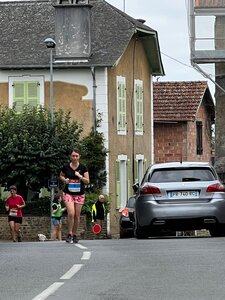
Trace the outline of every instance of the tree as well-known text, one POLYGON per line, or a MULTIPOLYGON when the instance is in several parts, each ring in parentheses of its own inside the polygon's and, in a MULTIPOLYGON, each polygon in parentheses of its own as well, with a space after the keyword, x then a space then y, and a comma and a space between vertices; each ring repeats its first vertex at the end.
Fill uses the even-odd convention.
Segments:
POLYGON ((48 110, 41 108, 35 108, 25 107, 21 113, 17 113, 15 109, 3 108, 1 106, 0 111, 0 171, 0 185, 4 186, 8 189, 11 184, 16 184, 20 194, 26 198, 28 189, 39 193, 41 188, 48 187, 48 181, 52 175, 58 177, 59 170, 64 163, 68 162, 68 154, 70 149, 74 147, 81 147, 80 135, 82 131, 82 127, 77 122, 72 120, 70 111, 66 113, 61 110, 54 113, 54 125, 51 124, 51 116, 48 110))
POLYGON ((97 191, 97 192, 101 190, 102 188, 106 183, 106 168, 105 163, 107 152, 107 151, 104 146, 104 138, 102 133, 96 132, 91 132, 88 136, 83 138, 81 146, 82 146, 82 161, 86 164, 89 171, 90 179, 91 184, 88 189, 89 192, 97 191))

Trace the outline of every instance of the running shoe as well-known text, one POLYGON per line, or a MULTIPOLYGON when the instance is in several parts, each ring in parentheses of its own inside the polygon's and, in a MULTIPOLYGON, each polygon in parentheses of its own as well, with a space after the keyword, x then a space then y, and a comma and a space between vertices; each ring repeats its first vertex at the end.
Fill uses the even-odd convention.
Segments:
POLYGON ((71 234, 68 234, 67 239, 66 237, 66 242, 69 243, 73 243, 73 238, 71 234))
POLYGON ((78 243, 78 240, 76 235, 73 235, 73 243, 78 243))

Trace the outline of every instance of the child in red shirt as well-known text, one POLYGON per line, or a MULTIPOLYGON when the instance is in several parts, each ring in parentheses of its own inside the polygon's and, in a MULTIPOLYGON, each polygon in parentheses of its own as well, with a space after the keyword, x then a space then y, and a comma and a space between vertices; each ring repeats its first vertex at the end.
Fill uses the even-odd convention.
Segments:
POLYGON ((23 197, 17 194, 17 190, 16 186, 10 186, 10 191, 11 195, 7 198, 5 205, 5 207, 8 212, 8 220, 13 242, 17 242, 15 241, 21 242, 22 240, 21 241, 20 227, 22 223, 22 208, 26 205, 24 200, 23 197))

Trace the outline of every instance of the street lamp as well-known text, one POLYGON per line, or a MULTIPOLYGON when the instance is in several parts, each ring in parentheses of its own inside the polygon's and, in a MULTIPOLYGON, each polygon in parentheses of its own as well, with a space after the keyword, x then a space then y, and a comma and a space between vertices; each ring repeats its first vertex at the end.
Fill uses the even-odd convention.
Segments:
POLYGON ((55 48, 56 44, 56 42, 51 38, 46 38, 44 42, 46 46, 46 47, 50 49, 50 104, 51 122, 51 123, 53 127, 54 119, 54 107, 53 90, 53 49, 55 48))
MULTIPOLYGON (((51 121, 51 125, 53 129, 54 123, 54 107, 53 88, 53 49, 55 48, 56 44, 56 42, 51 38, 46 38, 44 42, 46 46, 46 47, 50 49, 50 107, 51 121)), ((54 179, 52 174, 50 182, 49 187, 51 191, 50 211, 50 236, 52 239, 52 227, 51 216, 52 206, 54 199, 55 180, 54 179)))

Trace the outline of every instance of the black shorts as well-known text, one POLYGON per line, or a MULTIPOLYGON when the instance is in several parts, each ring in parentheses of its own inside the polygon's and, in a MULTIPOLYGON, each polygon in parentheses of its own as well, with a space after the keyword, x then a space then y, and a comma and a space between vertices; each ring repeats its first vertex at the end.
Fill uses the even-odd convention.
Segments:
POLYGON ((22 217, 20 217, 8 216, 8 222, 13 221, 16 223, 22 224, 22 217))

